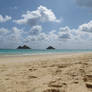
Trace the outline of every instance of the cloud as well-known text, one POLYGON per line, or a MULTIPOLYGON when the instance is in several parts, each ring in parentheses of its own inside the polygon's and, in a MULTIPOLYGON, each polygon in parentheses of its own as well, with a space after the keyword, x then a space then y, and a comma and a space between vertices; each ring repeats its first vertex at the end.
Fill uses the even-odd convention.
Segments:
POLYGON ((59 35, 59 39, 64 40, 70 39, 71 37, 69 33, 62 33, 64 34, 59 35))
POLYGON ((25 43, 28 43, 38 41, 39 42, 48 40, 48 37, 46 33, 40 32, 38 36, 38 34, 36 35, 28 35, 24 40, 25 43))
POLYGON ((87 32, 92 33, 92 21, 89 22, 81 25, 80 25, 78 30, 85 32, 87 32))
POLYGON ((56 35, 56 30, 51 30, 47 35, 48 42, 49 41, 55 41, 58 37, 57 33, 56 35))
POLYGON ((9 33, 9 30, 4 28, 0 28, 0 36, 1 36, 5 35, 9 33))
POLYGON ((70 30, 71 29, 67 26, 65 27, 60 27, 59 30, 61 32, 69 32, 70 30))
POLYGON ((11 17, 6 15, 4 18, 1 14, 0 16, 0 23, 6 22, 12 19, 11 17))
POLYGON ((58 37, 59 40, 68 40, 72 38, 71 35, 72 37, 72 29, 71 29, 67 26, 63 27, 61 27, 59 28, 58 37))
POLYGON ((92 7, 92 0, 76 0, 78 5, 82 6, 83 7, 92 7))
POLYGON ((24 36, 23 38, 24 31, 21 29, 16 28, 18 27, 14 27, 10 30, 9 30, 6 28, 0 28, 0 43, 2 43, 0 47, 5 48, 16 48, 17 46, 18 45, 22 43, 23 41, 24 36))
POLYGON ((37 48, 42 48, 38 46, 40 46, 40 45, 44 47, 50 45, 54 45, 59 47, 60 46, 60 42, 61 44, 64 48, 66 47, 70 48, 73 47, 77 48, 77 46, 80 47, 78 46, 82 47, 86 44, 84 43, 89 44, 90 41, 92 41, 92 21, 89 22, 81 25, 78 28, 74 29, 69 28, 68 26, 62 27, 61 27, 57 30, 52 30, 47 33, 44 31, 42 31, 43 29, 41 25, 36 25, 31 27, 31 29, 27 31, 22 29, 20 29, 16 27, 14 27, 10 30, 9 30, 5 28, 0 28, 0 43, 2 43, 2 45, 0 47, 6 46, 5 47, 15 48, 19 45, 21 45, 26 44, 30 46, 32 45, 34 49, 34 45, 36 49, 37 48), (37 46, 39 47, 36 47, 37 46))
POLYGON ((25 33, 23 30, 16 27, 14 27, 9 31, 11 31, 9 35, 7 35, 7 40, 8 40, 13 43, 16 43, 16 45, 23 42, 24 37, 23 36, 25 33))
POLYGON ((68 26, 64 27, 60 27, 59 30, 58 35, 60 36, 58 36, 60 40, 60 37, 62 41, 62 39, 66 39, 69 40, 67 39, 74 40, 89 40, 92 36, 92 21, 90 21, 87 23, 79 25, 79 27, 75 29, 70 29, 68 26))
POLYGON ((22 19, 14 20, 15 23, 20 24, 28 24, 32 26, 38 25, 39 23, 50 22, 60 22, 60 20, 56 18, 56 17, 52 10, 50 9, 48 9, 44 6, 40 6, 36 9, 38 10, 32 11, 27 11, 25 15, 24 13, 21 17, 22 17, 22 19))
POLYGON ((37 26, 33 26, 30 31, 30 34, 33 35, 39 35, 42 30, 42 26, 36 25, 37 26))
POLYGON ((85 31, 83 30, 84 28, 84 24, 80 25, 77 29, 72 29, 67 26, 64 27, 60 27, 59 30, 55 31, 57 30, 52 30, 48 33, 46 33, 42 31, 42 27, 38 25, 37 26, 33 26, 30 31, 31 36, 30 34, 27 38, 26 36, 25 42, 38 41, 38 42, 42 41, 51 42, 51 43, 57 41, 55 42, 60 41, 62 42, 63 40, 63 42, 66 41, 70 40, 68 41, 73 40, 73 41, 76 40, 74 41, 88 40, 90 39, 92 35, 89 33, 92 32, 88 30, 90 29, 91 31, 90 26, 91 28, 91 22, 89 22, 86 24, 86 28, 87 27, 85 31))
MULTIPOLYGON (((56 30, 52 30, 48 33, 43 32, 41 26, 35 26, 31 29, 30 34, 32 35, 30 35, 24 39, 25 42, 38 41, 38 42, 42 41, 51 42, 58 40, 67 40, 71 39, 71 35, 72 35, 70 32, 70 31, 65 30, 65 32, 60 32, 60 29, 59 32, 56 32, 56 30)), ((61 28, 64 29, 66 29, 66 27, 61 28)))
POLYGON ((48 37, 46 33, 40 33, 38 37, 38 40, 42 41, 43 40, 48 40, 48 37))

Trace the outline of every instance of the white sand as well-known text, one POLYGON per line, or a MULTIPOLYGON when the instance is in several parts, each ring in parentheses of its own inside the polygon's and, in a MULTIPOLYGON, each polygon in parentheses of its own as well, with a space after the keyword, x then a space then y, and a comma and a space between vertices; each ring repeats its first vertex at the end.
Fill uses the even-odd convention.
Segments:
POLYGON ((70 54, 54 54, 42 55, 24 56, 0 56, 0 92, 92 92, 92 53, 75 53, 77 54, 72 53, 70 54))

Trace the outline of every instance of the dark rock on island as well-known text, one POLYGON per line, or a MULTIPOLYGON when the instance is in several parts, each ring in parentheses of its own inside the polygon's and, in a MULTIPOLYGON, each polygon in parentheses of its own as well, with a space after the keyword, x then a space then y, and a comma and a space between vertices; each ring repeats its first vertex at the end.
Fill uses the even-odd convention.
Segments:
POLYGON ((49 50, 50 49, 56 49, 54 47, 50 46, 47 48, 45 48, 49 50))
POLYGON ((20 46, 16 48, 18 49, 32 49, 26 45, 23 46, 20 46))

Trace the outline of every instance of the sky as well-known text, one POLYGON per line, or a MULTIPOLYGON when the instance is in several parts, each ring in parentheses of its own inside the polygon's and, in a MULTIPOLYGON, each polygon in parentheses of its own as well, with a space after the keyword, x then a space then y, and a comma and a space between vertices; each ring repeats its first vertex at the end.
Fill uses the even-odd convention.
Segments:
POLYGON ((20 45, 27 45, 32 48, 35 49, 44 49, 48 47, 48 46, 52 46, 58 49, 92 49, 92 0, 0 0, 0 48, 3 49, 14 49, 18 47, 20 45))

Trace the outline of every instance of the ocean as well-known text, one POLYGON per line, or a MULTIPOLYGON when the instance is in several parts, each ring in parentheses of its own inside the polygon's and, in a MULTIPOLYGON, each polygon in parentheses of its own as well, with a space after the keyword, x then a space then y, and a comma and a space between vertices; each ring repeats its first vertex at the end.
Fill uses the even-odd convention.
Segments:
POLYGON ((31 55, 44 54, 58 53, 71 53, 84 52, 92 52, 92 49, 62 49, 48 50, 33 50, 29 49, 31 50, 27 49, 19 49, 21 50, 17 49, 0 49, 0 55, 31 55))

